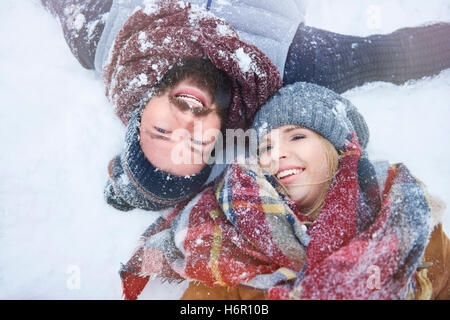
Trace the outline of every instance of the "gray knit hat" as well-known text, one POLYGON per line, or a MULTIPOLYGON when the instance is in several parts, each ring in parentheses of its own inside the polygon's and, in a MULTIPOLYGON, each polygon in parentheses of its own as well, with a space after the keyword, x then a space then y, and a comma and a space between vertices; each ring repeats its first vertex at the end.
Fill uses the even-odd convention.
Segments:
POLYGON ((298 82, 282 88, 259 110, 254 119, 253 127, 256 131, 258 139, 268 132, 281 126, 289 124, 293 124, 303 126, 316 132, 331 142, 335 147, 338 150, 343 148, 346 140, 351 140, 351 135, 354 130, 361 146, 364 150, 368 144, 369 136, 369 131, 366 122, 355 106, 349 101, 333 91, 319 85, 303 82, 298 82))

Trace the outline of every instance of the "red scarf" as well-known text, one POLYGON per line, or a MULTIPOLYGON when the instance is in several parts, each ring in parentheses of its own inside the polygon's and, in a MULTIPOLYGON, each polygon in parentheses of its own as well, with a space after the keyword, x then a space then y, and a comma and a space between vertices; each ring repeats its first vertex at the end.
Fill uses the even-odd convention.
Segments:
MULTIPOLYGON (((143 242, 134 256, 121 270, 125 299, 136 299, 150 276, 155 274, 165 277, 200 281, 210 287, 219 286, 233 287, 243 285, 268 290, 270 299, 393 299, 404 298, 411 291, 412 277, 423 253, 431 229, 429 209, 422 186, 403 165, 391 166, 387 174, 384 189, 380 191, 382 201, 377 210, 372 210, 363 199, 369 189, 364 186, 357 165, 366 160, 360 158, 361 148, 354 142, 346 148, 320 214, 308 231, 310 241, 305 246, 301 233, 301 220, 305 220, 274 179, 264 175, 262 170, 251 166, 233 164, 215 186, 210 186, 187 204, 178 207, 162 228, 143 236, 143 242)), ((376 179, 371 179, 370 187, 379 188, 376 179)))

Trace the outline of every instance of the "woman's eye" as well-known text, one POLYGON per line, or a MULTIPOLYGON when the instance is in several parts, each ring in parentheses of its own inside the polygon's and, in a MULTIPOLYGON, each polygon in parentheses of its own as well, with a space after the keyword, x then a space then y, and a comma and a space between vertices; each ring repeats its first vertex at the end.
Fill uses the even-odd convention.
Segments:
POLYGON ((299 135, 294 135, 292 138, 292 140, 300 140, 304 138, 306 138, 306 136, 302 134, 297 134, 299 135))
POLYGON ((272 146, 268 145, 266 146, 265 146, 261 148, 258 150, 259 154, 262 154, 267 152, 271 150, 272 148, 272 146))

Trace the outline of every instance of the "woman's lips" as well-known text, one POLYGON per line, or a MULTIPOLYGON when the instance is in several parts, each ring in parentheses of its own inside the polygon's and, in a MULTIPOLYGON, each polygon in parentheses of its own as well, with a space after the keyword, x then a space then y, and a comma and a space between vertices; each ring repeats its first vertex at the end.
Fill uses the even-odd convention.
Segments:
POLYGON ((290 184, 294 182, 298 177, 300 175, 304 172, 305 168, 297 167, 293 167, 295 168, 281 168, 276 174, 276 176, 279 180, 281 182, 284 184, 290 184))

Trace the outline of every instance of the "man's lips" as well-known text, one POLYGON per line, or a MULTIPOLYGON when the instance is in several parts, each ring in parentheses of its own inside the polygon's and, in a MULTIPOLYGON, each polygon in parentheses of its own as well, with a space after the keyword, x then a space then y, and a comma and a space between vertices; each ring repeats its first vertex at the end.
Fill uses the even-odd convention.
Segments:
POLYGON ((276 177, 284 184, 289 184, 293 182, 298 176, 304 172, 305 168, 299 167, 281 167, 276 174, 276 177))
POLYGON ((181 88, 174 93, 174 97, 181 99, 187 103, 192 107, 202 108, 206 108, 208 107, 206 101, 206 99, 202 92, 193 88, 181 88))

